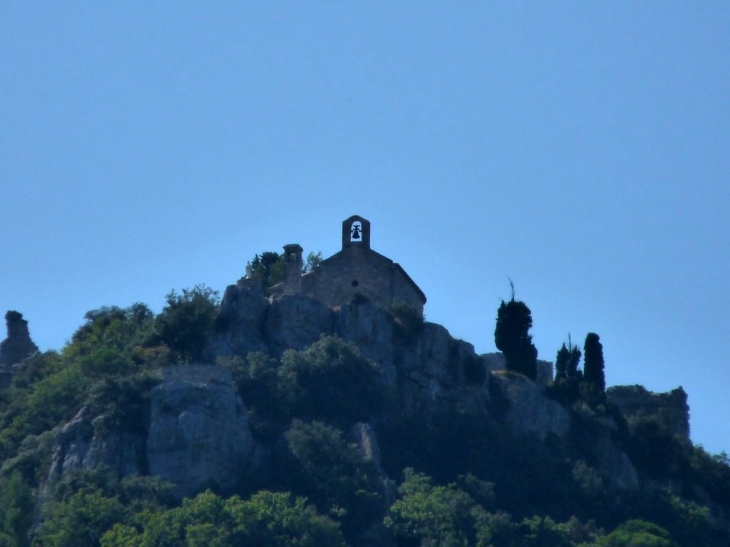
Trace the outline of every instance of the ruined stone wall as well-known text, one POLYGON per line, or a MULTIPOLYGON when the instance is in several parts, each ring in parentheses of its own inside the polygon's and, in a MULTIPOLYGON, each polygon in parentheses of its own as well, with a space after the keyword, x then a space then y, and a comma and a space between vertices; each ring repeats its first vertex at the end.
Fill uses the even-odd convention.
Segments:
POLYGON ((680 387, 667 393, 657 393, 651 392, 639 385, 632 386, 616 386, 609 388, 606 392, 608 402, 616 405, 626 419, 655 418, 660 420, 667 424, 675 434, 686 438, 690 437, 689 409, 686 392, 680 387))

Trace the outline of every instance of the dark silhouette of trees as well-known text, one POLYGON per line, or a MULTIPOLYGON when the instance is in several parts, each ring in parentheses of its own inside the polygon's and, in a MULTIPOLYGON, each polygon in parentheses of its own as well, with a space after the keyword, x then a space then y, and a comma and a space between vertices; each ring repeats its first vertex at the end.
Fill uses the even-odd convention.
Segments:
POLYGON ((191 289, 183 289, 182 294, 171 291, 166 297, 167 304, 156 319, 157 326, 161 340, 174 352, 180 362, 191 363, 200 361, 209 335, 212 331, 214 324, 219 302, 218 292, 200 283, 191 289))
POLYGON ((271 251, 267 251, 260 255, 256 254, 251 262, 251 266, 252 278, 261 280, 263 293, 268 295, 271 287, 283 281, 285 276, 285 270, 284 255, 271 251))
POLYGON ((524 375, 534 380, 537 374, 537 350, 532 342, 532 338, 529 331, 532 326, 531 312, 525 303, 514 299, 514 288, 512 284, 512 295, 509 302, 502 301, 498 310, 495 332, 495 345, 505 356, 507 363, 507 369, 524 375))
POLYGON ((594 333, 589 333, 586 337, 584 345, 584 381, 593 385, 598 392, 605 393, 605 385, 604 364, 603 349, 598 335, 594 333))
POLYGON ((582 354, 579 348, 573 345, 569 334, 568 344, 563 343, 560 349, 557 353, 556 360, 556 366, 555 382, 570 379, 580 379, 582 375, 578 368, 582 354))

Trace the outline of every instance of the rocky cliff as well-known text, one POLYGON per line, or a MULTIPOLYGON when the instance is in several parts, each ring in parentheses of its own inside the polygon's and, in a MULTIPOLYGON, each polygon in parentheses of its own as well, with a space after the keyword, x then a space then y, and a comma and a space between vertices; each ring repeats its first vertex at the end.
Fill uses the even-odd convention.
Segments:
MULTIPOLYGON (((242 283, 227 288, 220 306, 215 332, 211 335, 205 353, 205 365, 168 367, 157 372, 159 383, 151 390, 149 422, 132 431, 103 428, 104 416, 84 408, 60 431, 50 477, 56 481, 66 470, 91 468, 103 465, 113 469, 120 478, 136 473, 157 475, 175 484, 180 495, 189 495, 211 485, 225 491, 247 475, 267 475, 271 448, 254 437, 249 428, 246 404, 236 392, 230 373, 214 364, 218 358, 245 357, 251 352, 261 352, 277 360, 286 350, 303 350, 327 334, 355 344, 363 356, 382 366, 382 389, 394 395, 401 416, 419 416, 426 420, 444 409, 486 420, 498 419, 513 437, 566 440, 571 430, 571 412, 544 395, 544 387, 551 377, 548 363, 542 361, 538 383, 505 371, 502 354, 476 355, 472 344, 452 338, 444 327, 395 315, 361 298, 334 310, 313 299, 293 294, 270 301, 257 288, 242 283)), ((600 428, 597 468, 614 487, 633 488, 637 483, 637 474, 628 458, 613 441, 614 424, 609 418, 600 428)), ((385 497, 393 498, 392 483, 380 466, 380 450, 375 430, 368 424, 352 424, 351 437, 366 460, 376 464, 385 497)), ((381 424, 393 419, 385 408, 373 419, 381 424)))
POLYGON ((231 477, 241 477, 241 470, 256 465, 258 454, 248 426, 247 413, 242 400, 235 392, 230 372, 215 366, 176 366, 159 370, 160 383, 152 389, 148 424, 143 424, 131 431, 102 427, 105 414, 93 415, 86 406, 58 434, 50 475, 51 482, 56 482, 68 469, 88 469, 103 466, 112 470, 119 479, 135 474, 155 475, 176 485, 178 496, 188 496, 210 487, 227 492, 236 486, 231 477))

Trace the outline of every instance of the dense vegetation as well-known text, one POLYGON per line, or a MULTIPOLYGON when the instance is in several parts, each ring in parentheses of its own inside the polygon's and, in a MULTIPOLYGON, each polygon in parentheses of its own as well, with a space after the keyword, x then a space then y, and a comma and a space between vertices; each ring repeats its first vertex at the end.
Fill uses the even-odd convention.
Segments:
MULTIPOLYGON (((154 369, 198 360, 216 323, 218 294, 204 286, 168 294, 166 307, 157 316, 141 303, 127 308, 109 307, 91 311, 63 351, 33 355, 15 374, 11 388, 0 392, 0 546, 98 547, 341 546, 358 544, 509 547, 727 546, 730 542, 727 515, 730 510, 730 467, 724 455, 714 456, 673 433, 660 416, 626 421, 605 402, 602 349, 597 335, 589 334, 585 341, 583 371, 578 370, 582 353, 570 343, 558 350, 556 380, 548 394, 569 409, 574 420, 568 441, 512 438, 494 408, 486 417, 443 405, 428 417, 406 413, 398 394, 384 389, 382 367, 363 357, 356 346, 328 336, 303 351, 287 351, 279 360, 259 352, 218 362, 229 369, 248 409, 250 426, 257 440, 270 449, 274 462, 270 476, 241 481, 235 492, 205 491, 192 498, 177 500, 172 486, 151 475, 120 479, 109 469, 66 472, 60 481, 47 483, 56 434, 83 406, 102 418, 93 423, 100 430, 137 431, 148 423, 150 391, 158 381, 154 369), (611 490, 597 470, 596 424, 615 421, 615 438, 644 477, 642 489, 611 490), (379 437, 383 468, 364 458, 351 439, 350 429, 357 421, 370 423, 379 437)), ((500 305, 497 330, 512 370, 534 378, 534 350, 528 332, 533 320, 526 305, 513 299, 500 305)), ((422 327, 422 320, 396 302, 390 310, 401 335, 396 342, 409 345, 422 327)), ((275 281, 279 258, 262 254, 253 272, 275 281)), ((489 374, 468 371, 469 382, 489 384, 489 374)))

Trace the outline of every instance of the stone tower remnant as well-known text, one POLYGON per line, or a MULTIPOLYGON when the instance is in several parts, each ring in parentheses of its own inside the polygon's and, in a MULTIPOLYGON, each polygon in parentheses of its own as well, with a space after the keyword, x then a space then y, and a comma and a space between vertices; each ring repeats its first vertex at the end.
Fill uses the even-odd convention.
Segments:
POLYGON ((0 365, 10 366, 16 364, 39 350, 33 342, 29 335, 28 322, 24 320, 22 314, 16 311, 8 311, 5 316, 7 328, 7 338, 0 345, 0 365))

